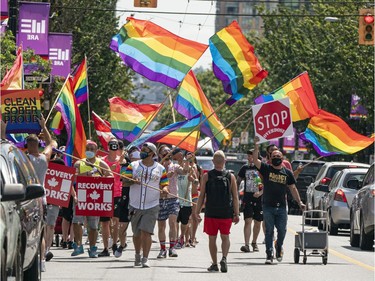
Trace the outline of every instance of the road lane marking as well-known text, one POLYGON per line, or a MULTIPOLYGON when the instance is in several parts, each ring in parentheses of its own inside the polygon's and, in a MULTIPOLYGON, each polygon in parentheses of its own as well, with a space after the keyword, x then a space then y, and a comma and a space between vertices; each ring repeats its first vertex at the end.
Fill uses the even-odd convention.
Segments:
MULTIPOLYGON (((349 262, 357 265, 361 267, 371 271, 375 271, 375 267, 368 265, 350 257, 345 255, 330 248, 328 248, 328 253, 331 253, 336 256, 349 262)), ((290 228, 286 228, 289 230, 287 231, 291 233, 294 235, 298 234, 297 233, 294 229, 290 228)))

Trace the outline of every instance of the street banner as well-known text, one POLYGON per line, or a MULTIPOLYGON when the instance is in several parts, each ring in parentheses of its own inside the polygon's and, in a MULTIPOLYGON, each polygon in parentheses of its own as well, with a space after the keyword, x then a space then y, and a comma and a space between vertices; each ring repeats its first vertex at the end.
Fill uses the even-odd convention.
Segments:
POLYGON ((32 133, 39 134, 41 130, 38 119, 41 115, 41 109, 39 93, 39 89, 35 89, 33 90, 5 90, 1 92, 1 107, 2 119, 7 122, 6 133, 32 133))
POLYGON ((285 98, 252 106, 255 135, 260 138, 259 144, 273 139, 277 139, 294 135, 291 115, 290 108, 290 104, 289 97, 285 98))
POLYGON ((72 34, 56 33, 49 33, 48 41, 49 43, 49 59, 51 62, 51 74, 55 76, 60 76, 66 78, 70 72, 71 62, 72 42, 73 38, 72 34))
POLYGON ((44 184, 46 193, 47 203, 50 204, 62 207, 68 207, 70 198, 71 189, 73 185, 74 178, 76 170, 76 168, 50 162, 49 163, 44 184))
POLYGON ((8 0, 1 0, 0 13, 1 17, 0 20, 2 21, 8 18, 9 14, 8 9, 8 0))
POLYGON ((22 45, 24 50, 29 48, 34 50, 35 54, 44 56, 48 55, 48 41, 49 23, 50 3, 44 2, 19 2, 19 14, 18 27, 17 46, 22 45))
POLYGON ((76 214, 83 216, 90 216, 113 217, 113 193, 114 177, 97 177, 77 176, 77 193, 78 203, 76 206, 76 214))

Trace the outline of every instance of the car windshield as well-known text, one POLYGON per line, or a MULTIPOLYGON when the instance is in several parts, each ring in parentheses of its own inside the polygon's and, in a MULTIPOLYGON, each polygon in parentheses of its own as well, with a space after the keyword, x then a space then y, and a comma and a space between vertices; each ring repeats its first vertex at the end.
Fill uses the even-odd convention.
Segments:
MULTIPOLYGON (((323 165, 323 164, 316 163, 312 163, 310 164, 309 164, 305 167, 304 168, 301 173, 302 174, 317 175, 320 169, 323 165)), ((293 170, 296 170, 299 165, 299 162, 294 161, 293 160, 292 165, 293 170)), ((302 163, 302 165, 306 165, 306 163, 302 163)))
POLYGON ((344 187, 349 188, 351 188, 347 186, 348 181, 351 180, 355 180, 362 181, 365 175, 365 173, 361 173, 363 174, 348 174, 345 179, 344 183, 344 187))
POLYGON ((237 175, 242 166, 246 164, 246 161, 235 161, 227 160, 225 166, 227 170, 233 170, 236 175, 237 175))
POLYGON ((199 160, 197 158, 197 161, 200 167, 204 170, 212 170, 214 167, 212 160, 201 160, 203 159, 199 160))

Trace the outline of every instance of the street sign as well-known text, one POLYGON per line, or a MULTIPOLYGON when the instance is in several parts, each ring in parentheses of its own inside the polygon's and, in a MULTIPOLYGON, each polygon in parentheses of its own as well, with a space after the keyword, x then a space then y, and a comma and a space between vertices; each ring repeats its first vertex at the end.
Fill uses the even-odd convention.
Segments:
POLYGON ((256 136, 258 136, 260 140, 259 143, 265 142, 270 140, 275 139, 291 136, 294 134, 290 109, 290 103, 289 98, 285 98, 277 100, 252 106, 254 126, 256 136))
POLYGON ((37 76, 29 74, 24 74, 24 82, 35 82, 43 84, 50 84, 51 82, 51 75, 45 76, 37 76))

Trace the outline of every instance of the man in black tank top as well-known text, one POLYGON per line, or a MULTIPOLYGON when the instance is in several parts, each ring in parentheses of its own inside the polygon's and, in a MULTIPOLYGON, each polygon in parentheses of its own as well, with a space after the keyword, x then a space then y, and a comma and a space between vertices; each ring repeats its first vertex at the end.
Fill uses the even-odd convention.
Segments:
POLYGON ((205 208, 204 230, 209 236, 209 249, 212 260, 212 264, 208 269, 209 272, 218 272, 216 240, 218 232, 220 231, 222 242, 221 249, 222 247, 223 256, 220 265, 221 272, 227 272, 227 257, 230 245, 229 235, 232 222, 236 224, 239 222, 239 204, 236 180, 234 175, 225 170, 225 155, 223 151, 220 150, 215 152, 213 157, 214 169, 203 175, 200 187, 200 194, 194 216, 196 220, 200 220, 200 213, 204 202, 206 199, 205 208))
MULTIPOLYGON (((282 162, 283 156, 282 152, 278 150, 273 150, 270 156, 271 164, 263 163, 256 157, 254 157, 254 164, 259 171, 263 178, 263 182, 264 186, 263 191, 263 216, 266 228, 265 240, 266 244, 266 252, 267 256, 266 260, 266 264, 273 264, 273 244, 272 246, 274 229, 276 226, 277 232, 277 242, 275 240, 276 258, 279 262, 282 261, 283 255, 283 243, 286 234, 287 220, 286 195, 287 189, 289 189, 294 199, 298 202, 301 209, 304 210, 305 206, 301 200, 295 184, 295 180, 292 171, 283 167, 282 162)), ((254 140, 255 148, 253 152, 254 155, 258 155, 259 151, 259 137, 255 136, 254 140)))

